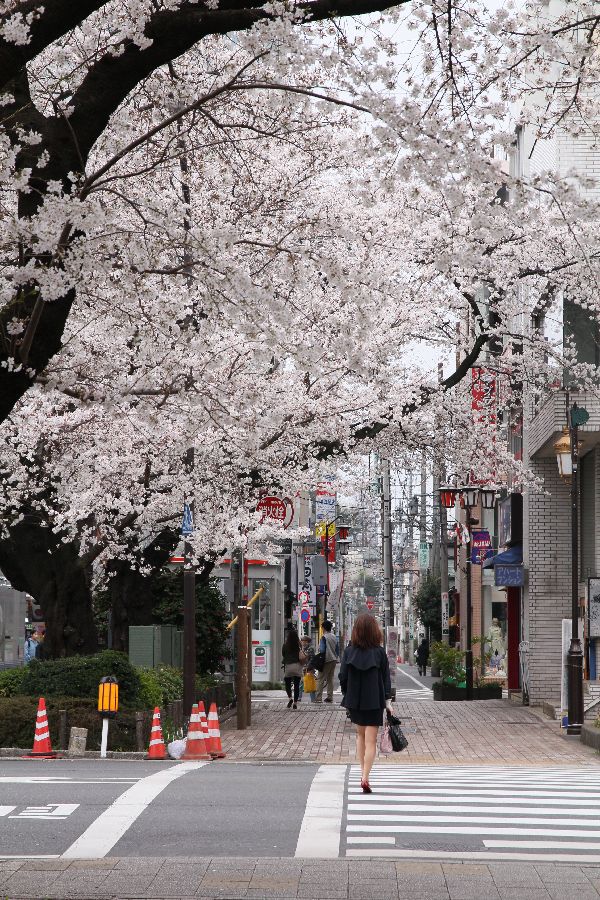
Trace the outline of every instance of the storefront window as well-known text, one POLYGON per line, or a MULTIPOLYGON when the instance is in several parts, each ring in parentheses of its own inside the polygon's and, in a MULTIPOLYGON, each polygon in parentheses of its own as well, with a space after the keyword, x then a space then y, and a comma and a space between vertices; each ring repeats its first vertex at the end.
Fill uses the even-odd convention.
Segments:
POLYGON ((255 602, 252 607, 253 618, 252 619, 252 627, 256 630, 269 630, 271 627, 271 580, 266 580, 252 579, 252 597, 260 587, 264 588, 262 594, 255 602))
POLYGON ((489 627, 487 631, 488 643, 486 649, 491 655, 487 670, 494 674, 506 674, 507 625, 507 604, 505 600, 497 602, 491 601, 491 619, 489 627))

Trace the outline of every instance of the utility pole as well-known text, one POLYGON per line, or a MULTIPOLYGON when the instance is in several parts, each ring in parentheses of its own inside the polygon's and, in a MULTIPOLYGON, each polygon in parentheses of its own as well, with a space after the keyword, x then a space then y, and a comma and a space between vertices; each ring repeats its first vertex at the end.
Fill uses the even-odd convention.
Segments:
MULTIPOLYGON (((434 517, 433 540, 433 546, 437 547, 437 533, 436 525, 439 525, 439 560, 441 607, 441 638, 443 643, 449 644, 449 589, 448 566, 447 519, 447 510, 441 502, 440 491, 441 483, 445 483, 446 473, 441 453, 438 451, 435 455, 433 477, 433 510, 438 515, 434 517)), ((443 363, 439 362, 438 367, 438 384, 443 383, 443 363)), ((436 568, 432 567, 433 572, 436 568)))
MULTIPOLYGON (((193 557, 193 548, 189 540, 193 533, 195 504, 193 498, 188 503, 184 502, 184 519, 182 527, 182 535, 184 539, 183 603, 183 715, 189 718, 195 699, 196 653, 196 598, 195 594, 196 578, 196 569, 193 557)), ((188 450, 186 457, 186 468, 188 472, 193 472, 194 464, 194 447, 188 450)))
POLYGON ((412 604, 414 581, 413 565, 414 551, 414 517, 412 511, 413 487, 413 476, 411 471, 408 475, 408 486, 407 491, 409 500, 408 513, 408 555, 410 566, 408 577, 408 611, 409 615, 408 626, 405 632, 405 639, 404 658, 406 662, 410 662, 410 637, 411 606, 412 604))
POLYGON ((245 563, 243 551, 238 548, 233 551, 231 565, 231 575, 233 583, 233 606, 237 614, 237 621, 235 637, 236 671, 235 675, 237 730, 245 730, 249 723, 249 668, 248 659, 250 654, 249 635, 249 625, 251 612, 247 607, 247 597, 245 597, 245 563))
POLYGON ((390 463, 388 459, 383 459, 382 464, 383 475, 382 482, 382 488, 383 554, 384 614, 384 624, 388 626, 393 625, 394 620, 393 597, 392 533, 391 524, 391 498, 390 463))
POLYGON ((424 453, 422 457, 421 469, 420 500, 419 531, 420 535, 420 548, 428 549, 427 532, 427 473, 425 456, 424 453))

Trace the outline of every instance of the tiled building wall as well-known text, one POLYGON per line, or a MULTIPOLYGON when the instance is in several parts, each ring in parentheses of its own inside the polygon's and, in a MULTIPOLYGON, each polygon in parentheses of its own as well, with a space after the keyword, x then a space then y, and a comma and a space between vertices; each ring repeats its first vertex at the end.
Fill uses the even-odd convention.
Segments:
POLYGON ((527 535, 525 564, 528 569, 528 589, 527 593, 529 642, 530 703, 538 704, 545 700, 556 703, 560 702, 561 666, 561 620, 571 616, 571 561, 570 488, 559 477, 556 458, 530 459, 530 467, 533 473, 543 479, 545 490, 550 493, 527 493, 527 535))

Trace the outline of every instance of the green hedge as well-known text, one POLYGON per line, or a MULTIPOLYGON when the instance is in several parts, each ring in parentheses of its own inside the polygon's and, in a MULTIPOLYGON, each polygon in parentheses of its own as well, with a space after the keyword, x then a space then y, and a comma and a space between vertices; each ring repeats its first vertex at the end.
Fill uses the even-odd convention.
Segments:
POLYGON ((99 682, 102 677, 112 675, 116 677, 119 683, 119 698, 122 705, 134 707, 138 704, 141 690, 141 681, 137 670, 129 661, 128 656, 124 653, 113 651, 105 651, 91 656, 75 656, 46 661, 33 660, 24 669, 19 693, 34 697, 67 696, 97 700, 99 682))
MULTIPOLYGON (((16 747, 28 749, 33 746, 38 699, 34 697, 20 696, 9 698, 0 697, 0 747, 16 747)), ((46 701, 53 750, 58 748, 58 709, 67 709, 67 728, 74 726, 88 729, 87 750, 100 750, 101 719, 96 710, 97 701, 68 697, 50 696, 46 701)), ((136 751, 135 711, 128 709, 121 709, 116 719, 110 721, 108 745, 109 750, 136 751)), ((146 716, 144 737, 146 741, 149 734, 150 718, 146 716)))
POLYGON ((0 670, 0 697, 11 697, 14 695, 23 693, 22 686, 23 680, 25 673, 25 669, 21 667, 0 670))

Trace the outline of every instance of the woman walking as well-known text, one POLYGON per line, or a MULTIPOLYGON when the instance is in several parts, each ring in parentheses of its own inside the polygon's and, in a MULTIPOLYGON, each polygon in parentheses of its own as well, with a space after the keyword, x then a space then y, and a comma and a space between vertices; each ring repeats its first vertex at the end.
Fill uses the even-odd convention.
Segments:
POLYGON ((382 646, 383 638, 380 627, 372 615, 360 614, 355 621, 350 644, 344 651, 339 676, 343 696, 342 705, 348 710, 351 721, 357 726, 357 754, 361 769, 361 787, 364 793, 373 793, 369 784, 369 776, 376 753, 378 728, 382 725, 384 709, 392 711, 391 698, 391 683, 388 659, 382 646))
POLYGON ((303 673, 303 664, 306 658, 302 652, 297 631, 291 628, 288 633, 282 649, 285 689, 289 699, 287 706, 288 709, 292 707, 296 710, 299 696, 300 680, 303 673), (292 684, 293 686, 293 696, 292 693, 292 684))

